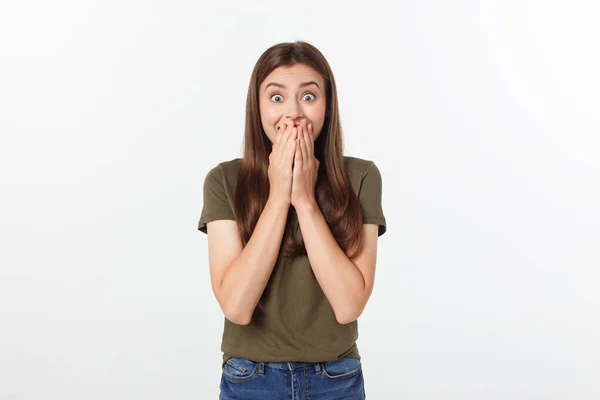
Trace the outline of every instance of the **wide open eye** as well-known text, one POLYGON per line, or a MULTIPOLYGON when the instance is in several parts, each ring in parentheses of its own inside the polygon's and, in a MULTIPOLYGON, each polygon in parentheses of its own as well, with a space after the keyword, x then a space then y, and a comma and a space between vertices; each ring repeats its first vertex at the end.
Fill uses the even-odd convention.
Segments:
MULTIPOLYGON (((313 102, 316 97, 315 95, 309 92, 308 92, 303 95, 303 97, 304 99, 307 95, 312 96, 312 99, 308 100, 313 102)), ((281 102, 281 100, 278 101, 274 100, 273 99, 277 97, 283 97, 279 94, 273 94, 271 97, 271 101, 277 102, 281 102)))

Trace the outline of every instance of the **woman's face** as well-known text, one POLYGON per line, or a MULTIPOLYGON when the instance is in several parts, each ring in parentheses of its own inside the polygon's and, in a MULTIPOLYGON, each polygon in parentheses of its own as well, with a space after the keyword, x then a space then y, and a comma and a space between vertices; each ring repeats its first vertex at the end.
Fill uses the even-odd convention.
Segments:
POLYGON ((259 104, 262 126, 264 131, 273 144, 286 127, 281 125, 283 121, 290 121, 295 126, 299 126, 304 119, 307 127, 309 123, 313 126, 312 139, 314 143, 322 129, 325 117, 326 104, 324 80, 319 73, 310 67, 300 63, 296 64, 290 67, 279 67, 272 71, 261 84, 259 90, 259 104))

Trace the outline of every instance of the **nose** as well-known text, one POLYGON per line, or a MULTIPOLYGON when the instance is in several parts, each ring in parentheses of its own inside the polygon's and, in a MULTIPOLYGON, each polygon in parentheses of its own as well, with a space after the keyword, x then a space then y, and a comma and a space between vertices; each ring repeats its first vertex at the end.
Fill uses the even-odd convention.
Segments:
POLYGON ((299 103, 294 101, 290 101, 291 104, 287 110, 286 109, 285 117, 292 120, 293 121, 295 125, 299 125, 301 121, 304 117, 301 107, 299 103))

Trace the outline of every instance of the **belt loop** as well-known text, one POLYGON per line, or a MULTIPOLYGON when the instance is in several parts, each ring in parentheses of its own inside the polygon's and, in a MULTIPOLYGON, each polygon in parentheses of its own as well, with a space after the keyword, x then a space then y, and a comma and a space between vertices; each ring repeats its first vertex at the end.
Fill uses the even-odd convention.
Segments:
POLYGON ((264 362, 259 362, 258 365, 258 374, 260 375, 264 375, 264 362))
POLYGON ((319 362, 315 362, 317 363, 314 363, 315 372, 318 374, 321 373, 321 367, 319 362))

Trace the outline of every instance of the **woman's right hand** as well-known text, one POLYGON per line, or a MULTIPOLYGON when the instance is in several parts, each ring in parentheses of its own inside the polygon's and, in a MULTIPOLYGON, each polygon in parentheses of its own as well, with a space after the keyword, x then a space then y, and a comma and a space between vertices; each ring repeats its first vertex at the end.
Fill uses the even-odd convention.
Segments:
POLYGON ((277 125, 277 134, 275 143, 273 143, 271 153, 269 156, 269 161, 268 176, 270 184, 270 189, 269 198, 277 200, 291 205, 291 194, 293 171, 292 167, 297 144, 297 131, 291 118, 287 118, 277 125))

